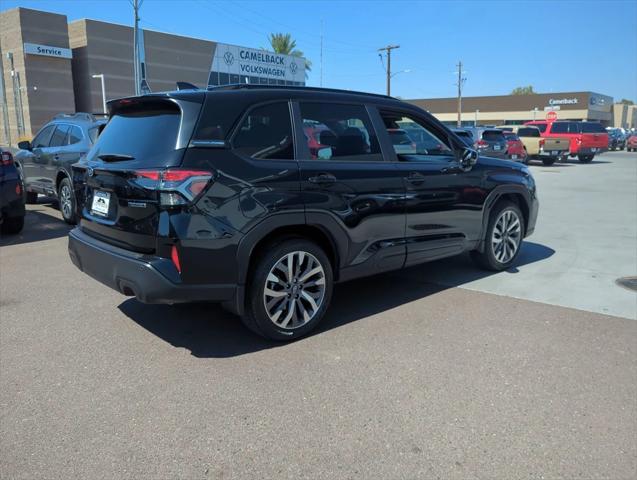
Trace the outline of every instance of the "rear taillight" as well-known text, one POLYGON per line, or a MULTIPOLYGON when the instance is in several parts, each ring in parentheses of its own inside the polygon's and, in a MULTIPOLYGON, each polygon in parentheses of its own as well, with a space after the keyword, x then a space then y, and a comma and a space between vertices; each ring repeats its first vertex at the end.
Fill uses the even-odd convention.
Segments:
POLYGON ((160 192, 160 204, 166 206, 174 206, 185 205, 195 199, 207 186, 210 182, 213 176, 212 172, 208 171, 177 169, 170 169, 166 170, 138 170, 134 172, 135 178, 135 182, 143 188, 160 192))
POLYGON ((539 145, 542 149, 544 147, 545 143, 545 139, 540 139, 539 141, 539 145))
POLYGON ((481 139, 476 142, 475 143, 475 147, 479 149, 483 148, 487 148, 489 145, 487 142, 481 139))
POLYGON ((582 143, 582 139, 579 137, 577 137, 576 140, 576 142, 578 145, 582 143))
POLYGON ((2 151, 0 157, 0 161, 2 165, 7 166, 12 165, 13 163, 13 157, 11 153, 7 151, 2 151))

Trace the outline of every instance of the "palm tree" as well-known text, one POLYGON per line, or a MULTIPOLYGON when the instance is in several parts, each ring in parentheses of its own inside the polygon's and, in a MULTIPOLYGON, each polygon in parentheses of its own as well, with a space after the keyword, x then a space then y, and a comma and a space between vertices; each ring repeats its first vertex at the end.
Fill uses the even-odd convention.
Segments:
MULTIPOLYGON (((289 33, 284 34, 282 33, 275 33, 269 35, 269 41, 272 49, 275 53, 287 55, 291 55, 297 57, 303 57, 304 55, 302 51, 296 49, 296 42, 289 33)), ((305 76, 308 77, 308 72, 311 71, 312 62, 305 58, 305 76)))

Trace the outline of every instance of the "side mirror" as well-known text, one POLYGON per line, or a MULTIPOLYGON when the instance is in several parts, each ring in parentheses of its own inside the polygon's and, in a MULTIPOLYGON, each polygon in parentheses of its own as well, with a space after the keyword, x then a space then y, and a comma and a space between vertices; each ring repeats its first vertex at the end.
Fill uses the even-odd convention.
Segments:
POLYGON ((17 145, 19 149, 31 151, 32 150, 32 146, 30 141, 19 141, 17 145))
POLYGON ((460 161, 461 166, 466 170, 470 169, 476 164, 478 159, 478 155, 477 151, 471 148, 465 148, 461 150, 460 161))

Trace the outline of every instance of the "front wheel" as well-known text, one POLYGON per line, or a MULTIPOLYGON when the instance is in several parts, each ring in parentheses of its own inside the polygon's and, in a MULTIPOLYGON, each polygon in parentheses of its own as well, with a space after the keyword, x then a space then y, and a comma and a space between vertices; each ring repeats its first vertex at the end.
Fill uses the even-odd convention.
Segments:
POLYGON ((501 271, 510 267, 518 257, 524 234, 524 218, 518 206, 510 201, 500 201, 491 213, 484 241, 484 247, 482 252, 476 250, 471 252, 471 257, 478 266, 484 269, 494 271, 501 271))
POLYGON ((66 176, 61 181, 58 188, 59 209, 65 222, 69 224, 76 224, 76 213, 75 215, 76 204, 75 197, 71 182, 66 176))
POLYGON ((259 260, 249 282, 249 297, 246 314, 243 319, 245 325, 257 334, 270 339, 282 341, 290 341, 305 335, 316 327, 324 315, 330 303, 333 285, 332 267, 326 253, 313 242, 303 239, 288 239, 272 245, 259 260))
POLYGON ((554 164, 556 160, 555 158, 551 157, 549 158, 543 158, 542 161, 545 166, 550 166, 554 164))
POLYGON ((594 157, 594 155, 578 155, 578 160, 582 163, 588 163, 592 161, 594 157))

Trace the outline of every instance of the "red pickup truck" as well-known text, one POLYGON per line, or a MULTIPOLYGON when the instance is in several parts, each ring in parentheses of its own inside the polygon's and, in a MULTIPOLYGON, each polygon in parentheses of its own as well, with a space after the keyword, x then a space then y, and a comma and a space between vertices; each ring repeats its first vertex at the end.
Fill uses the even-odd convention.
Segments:
POLYGON ((552 122, 544 121, 533 121, 525 123, 539 128, 542 137, 562 137, 569 138, 570 144, 570 156, 577 156, 580 162, 587 163, 591 161, 596 154, 602 153, 608 150, 608 134, 604 127, 599 123, 593 122, 559 121, 552 122))

